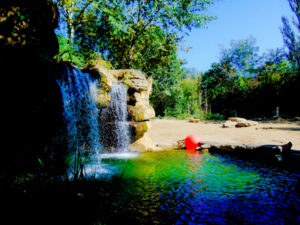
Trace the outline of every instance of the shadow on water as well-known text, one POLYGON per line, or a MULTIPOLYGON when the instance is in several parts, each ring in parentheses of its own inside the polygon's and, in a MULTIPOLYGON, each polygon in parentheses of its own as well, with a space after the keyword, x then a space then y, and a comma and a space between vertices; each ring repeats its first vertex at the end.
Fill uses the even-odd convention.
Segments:
POLYGON ((160 204, 164 201, 159 199, 159 193, 157 189, 143 184, 143 191, 140 186, 136 188, 132 184, 140 184, 139 179, 113 179, 108 182, 92 181, 82 181, 74 183, 62 182, 55 182, 51 184, 32 183, 21 190, 5 190, 5 195, 2 193, 1 203, 5 206, 2 216, 3 224, 83 224, 87 225, 91 224, 122 224, 126 225, 141 224, 175 224, 165 215, 165 221, 161 220, 164 216, 159 214, 159 210, 160 204))
POLYGON ((16 216, 10 218, 11 224, 28 221, 32 224, 126 224, 130 225, 137 224, 295 224, 299 223, 299 210, 300 206, 299 187, 299 172, 291 171, 266 164, 243 160, 233 157, 206 153, 179 151, 170 151, 166 152, 148 153, 141 154, 137 158, 121 159, 116 157, 104 158, 101 163, 119 168, 119 173, 109 177, 104 176, 100 179, 57 182, 33 182, 8 188, 0 196, 6 196, 6 210, 13 212, 16 216))

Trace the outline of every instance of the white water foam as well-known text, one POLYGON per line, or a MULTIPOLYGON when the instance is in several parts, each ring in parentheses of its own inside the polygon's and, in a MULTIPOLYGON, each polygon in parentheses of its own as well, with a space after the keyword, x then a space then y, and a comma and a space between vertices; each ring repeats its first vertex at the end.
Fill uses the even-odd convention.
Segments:
POLYGON ((126 152, 118 152, 116 153, 108 153, 100 154, 100 158, 103 159, 111 159, 109 158, 118 159, 130 159, 138 157, 139 154, 138 153, 126 152))

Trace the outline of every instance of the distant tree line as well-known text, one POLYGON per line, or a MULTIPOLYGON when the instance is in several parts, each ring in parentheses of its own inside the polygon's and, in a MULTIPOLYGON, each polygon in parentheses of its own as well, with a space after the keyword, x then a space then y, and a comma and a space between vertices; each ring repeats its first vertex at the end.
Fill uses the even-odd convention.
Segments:
POLYGON ((232 41, 229 49, 222 49, 219 63, 213 64, 211 69, 203 74, 201 82, 201 93, 207 92, 207 96, 212 112, 216 112, 228 116, 232 116, 236 115, 241 116, 254 117, 265 116, 269 117, 278 115, 287 116, 295 116, 300 114, 300 106, 299 102, 300 94, 300 21, 300 2, 297 0, 289 0, 290 7, 295 15, 293 22, 294 28, 286 17, 282 17, 283 25, 281 29, 285 46, 284 48, 269 51, 260 56, 258 54, 258 48, 255 44, 255 39, 251 37, 245 40, 237 41, 232 41))
POLYGON ((230 49, 222 51, 222 56, 219 63, 213 64, 211 69, 203 74, 202 78, 201 87, 201 92, 207 92, 207 97, 212 111, 228 116, 245 116, 249 117, 258 116, 275 116, 275 111, 280 109, 281 113, 287 116, 294 116, 298 114, 300 108, 296 99, 299 97, 299 68, 295 61, 288 60, 286 52, 282 49, 272 50, 259 57, 257 53, 258 49, 254 46, 255 40, 252 38, 236 42, 232 41, 230 49))

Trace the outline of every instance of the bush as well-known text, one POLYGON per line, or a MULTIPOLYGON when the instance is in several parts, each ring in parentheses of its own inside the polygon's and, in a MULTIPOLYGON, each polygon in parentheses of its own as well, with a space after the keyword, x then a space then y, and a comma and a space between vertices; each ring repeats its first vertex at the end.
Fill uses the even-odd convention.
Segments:
POLYGON ((216 113, 208 113, 203 117, 207 120, 224 120, 224 116, 220 114, 216 113))
POLYGON ((177 119, 182 120, 184 120, 190 117, 193 117, 189 114, 185 114, 187 113, 179 115, 178 114, 177 119))

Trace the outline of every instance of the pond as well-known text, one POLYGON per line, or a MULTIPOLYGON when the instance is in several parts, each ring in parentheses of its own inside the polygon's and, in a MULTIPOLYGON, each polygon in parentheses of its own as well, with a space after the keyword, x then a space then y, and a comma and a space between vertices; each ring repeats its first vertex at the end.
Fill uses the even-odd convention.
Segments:
POLYGON ((116 187, 111 189, 112 194, 107 191, 102 196, 115 196, 110 198, 110 214, 105 209, 104 224, 300 224, 299 172, 282 169, 251 161, 244 161, 228 156, 192 151, 160 151, 137 154, 103 156, 101 170, 102 174, 100 179, 110 182, 112 174, 118 174, 119 178, 116 187), (116 222, 121 219, 122 223, 116 222))

